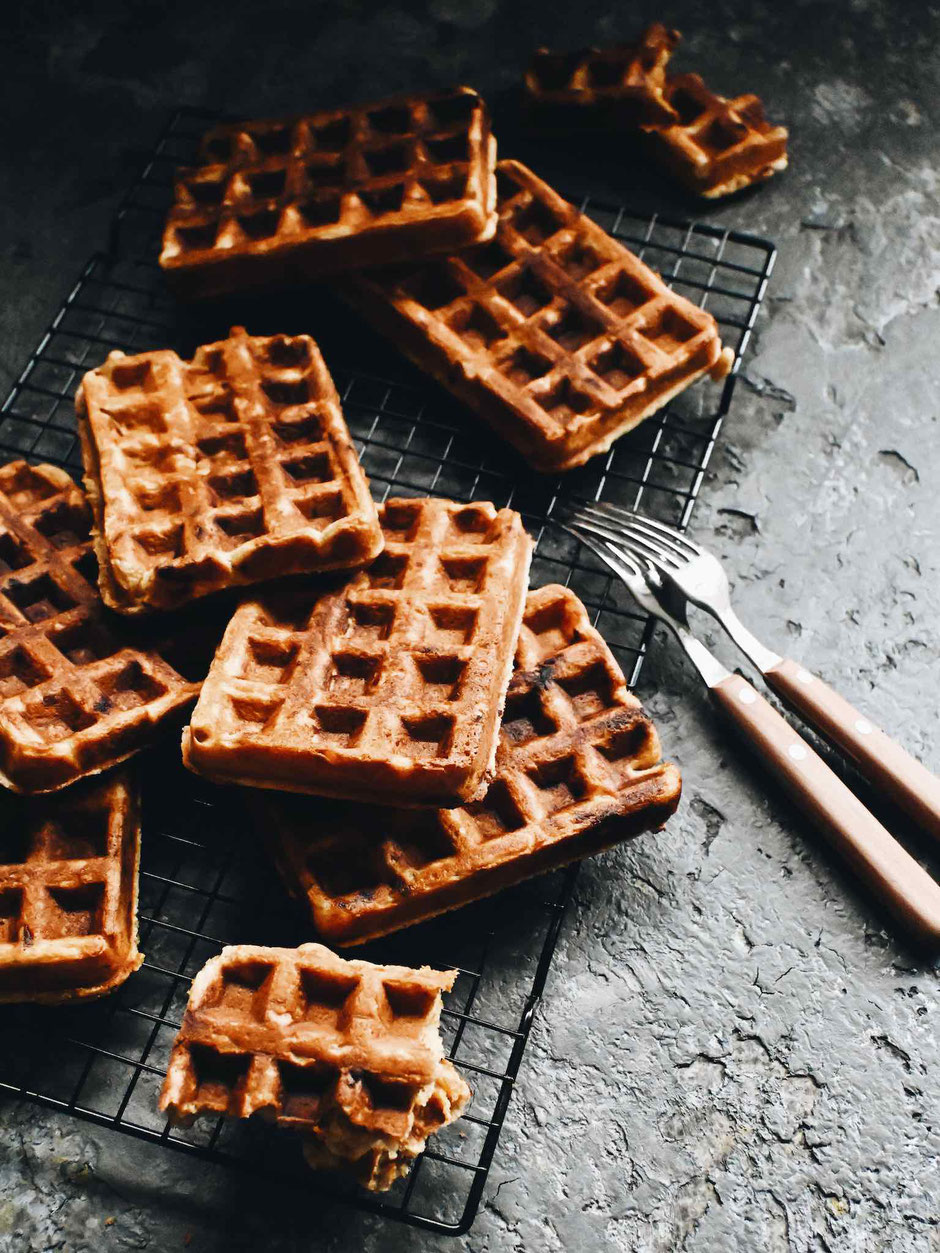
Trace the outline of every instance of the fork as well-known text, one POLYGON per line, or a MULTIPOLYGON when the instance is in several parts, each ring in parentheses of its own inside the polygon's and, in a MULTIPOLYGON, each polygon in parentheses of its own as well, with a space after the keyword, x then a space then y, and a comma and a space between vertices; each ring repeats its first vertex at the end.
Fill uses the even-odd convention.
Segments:
POLYGON ((664 523, 607 504, 578 506, 577 516, 584 527, 648 560, 664 583, 693 604, 711 614, 779 696, 817 730, 853 760, 860 772, 880 791, 908 813, 921 828, 940 840, 940 780, 825 682, 802 665, 765 648, 741 622, 731 605, 729 581, 722 565, 712 553, 664 523))
POLYGON ((916 941, 932 951, 940 947, 940 886, 883 826, 790 724, 740 675, 731 673, 690 631, 685 610, 685 597, 674 583, 670 586, 652 565, 603 533, 610 530, 610 523, 593 523, 569 508, 556 521, 596 554, 626 585, 642 608, 671 628, 714 699, 810 819, 916 941))

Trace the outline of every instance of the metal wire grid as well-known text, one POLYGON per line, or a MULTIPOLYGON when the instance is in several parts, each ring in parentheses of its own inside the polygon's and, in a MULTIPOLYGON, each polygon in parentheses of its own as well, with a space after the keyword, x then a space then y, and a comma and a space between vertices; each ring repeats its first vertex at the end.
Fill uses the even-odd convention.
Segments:
MULTIPOLYGON (((148 961, 120 992, 102 1003, 64 1010, 6 1010, 0 1023, 0 1090, 216 1163, 250 1170, 274 1188, 296 1183, 415 1225, 455 1235, 468 1229, 475 1216, 577 870, 569 869, 512 890, 512 902, 485 902, 358 950, 373 960, 455 967, 461 972, 442 1019, 448 1051, 468 1077, 475 1095, 468 1115, 438 1137, 407 1178, 381 1199, 307 1171, 292 1140, 226 1121, 171 1130, 156 1113, 156 1099, 193 974, 226 942, 297 943, 309 936, 256 851, 235 794, 204 785, 182 770, 173 751, 150 753, 141 763, 145 801, 144 846, 141 876, 141 945, 148 961)), ((488 499, 520 509, 537 544, 532 583, 567 583, 581 598, 635 682, 652 628, 591 556, 549 522, 563 480, 537 477, 494 438, 483 439, 471 416, 322 296, 269 305, 257 301, 236 311, 254 333, 306 329, 320 341, 336 378, 351 431, 377 494, 439 494, 461 499, 488 499)), ((195 320, 168 300, 152 258, 154 232, 168 200, 172 168, 189 160, 208 115, 185 110, 174 117, 118 215, 112 251, 89 260, 0 411, 0 453, 79 468, 72 396, 82 374, 115 347, 130 352, 167 344, 185 352, 226 332, 231 309, 201 311, 195 320)), ((684 294, 711 310, 736 354, 733 372, 722 386, 702 382, 588 466, 564 478, 564 491, 637 507, 682 527, 688 523, 775 258, 770 242, 706 225, 636 217, 627 210, 584 200, 583 207, 684 294)))

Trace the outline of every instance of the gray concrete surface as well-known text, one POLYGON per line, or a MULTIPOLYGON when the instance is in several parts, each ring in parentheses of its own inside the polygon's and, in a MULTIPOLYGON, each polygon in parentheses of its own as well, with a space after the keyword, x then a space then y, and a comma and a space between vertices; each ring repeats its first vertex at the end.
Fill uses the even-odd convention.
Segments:
MULTIPOLYGON (((476 1225, 462 1242, 427 1236, 319 1203, 272 1216, 251 1186, 34 1108, 0 1107, 0 1250, 396 1250, 400 1249, 705 1251, 938 1253, 940 1240, 936 974, 885 929, 877 911, 716 726, 697 685, 669 641, 659 638, 640 688, 685 776, 684 804, 668 829, 584 867, 476 1225)), ((713 210, 713 220, 770 235, 780 246, 778 270, 693 524, 730 562, 741 611, 758 633, 818 670, 938 770, 940 383, 940 12, 935 4, 674 2, 667 16, 687 34, 681 61, 724 91, 755 89, 792 129, 791 170, 754 197, 713 210)), ((105 226, 140 146, 177 102, 271 112, 427 83, 472 82, 490 94, 512 86, 532 45, 626 38, 656 11, 652 5, 498 3, 494 0, 432 0, 410 3, 214 5, 16 5, 0 64, 8 123, 0 220, 0 374, 6 387, 105 226)), ((589 184, 629 198, 632 172, 612 159, 577 172, 589 184)))

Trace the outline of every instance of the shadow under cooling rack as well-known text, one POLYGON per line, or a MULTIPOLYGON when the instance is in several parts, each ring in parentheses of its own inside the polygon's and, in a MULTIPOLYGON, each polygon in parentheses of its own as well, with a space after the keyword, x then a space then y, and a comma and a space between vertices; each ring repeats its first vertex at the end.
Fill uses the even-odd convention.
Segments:
MULTIPOLYGON (((115 349, 131 352, 170 345, 185 353, 243 323, 255 334, 307 331, 318 340, 336 379, 351 432, 376 495, 435 494, 516 507, 537 541, 531 584, 566 583, 583 601, 634 683, 652 630, 625 593, 576 542, 550 523, 560 493, 607 499, 685 527, 696 499, 773 264, 775 248, 765 240, 708 225, 634 216, 627 208, 583 201, 582 207, 687 297, 712 312, 735 355, 734 371, 721 385, 705 379, 615 444, 609 453, 563 478, 538 476, 454 400, 402 360, 396 352, 318 289, 275 301, 252 298, 187 312, 168 297, 154 259, 156 234, 171 193, 172 169, 191 160, 199 133, 213 118, 186 110, 173 118, 120 210, 111 252, 89 260, 0 410, 0 456, 52 461, 77 473, 80 468, 72 398, 82 375, 115 349)), ((183 770, 173 749, 145 754, 140 763, 145 801, 141 896, 141 944, 146 964, 120 991, 103 1002, 66 1009, 5 1008, 0 1015, 0 1090, 202 1159, 245 1170, 439 1232, 464 1232, 475 1217, 577 870, 561 871, 355 951, 374 960, 459 969, 443 1018, 446 1047, 475 1092, 468 1114, 442 1134, 391 1193, 378 1197, 308 1170, 292 1137, 223 1121, 172 1130, 156 1112, 157 1095, 192 976, 225 942, 295 944, 310 937, 303 919, 287 902, 252 837, 235 793, 204 784, 183 770)))

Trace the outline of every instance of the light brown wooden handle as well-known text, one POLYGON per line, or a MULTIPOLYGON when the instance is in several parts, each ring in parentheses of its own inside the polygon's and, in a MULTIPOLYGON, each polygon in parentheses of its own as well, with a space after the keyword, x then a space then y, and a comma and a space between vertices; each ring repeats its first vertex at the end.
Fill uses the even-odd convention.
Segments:
POLYGON ((926 831, 940 840, 940 780, 822 680, 792 660, 785 659, 764 674, 769 686, 791 705, 812 725, 852 758, 861 772, 885 795, 906 811, 926 831))
POLYGON ((757 691, 739 675, 731 675, 710 690, 716 702, 724 709, 792 797, 834 847, 841 853, 915 940, 932 949, 940 948, 940 887, 876 819, 843 782, 757 691))

